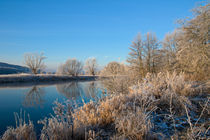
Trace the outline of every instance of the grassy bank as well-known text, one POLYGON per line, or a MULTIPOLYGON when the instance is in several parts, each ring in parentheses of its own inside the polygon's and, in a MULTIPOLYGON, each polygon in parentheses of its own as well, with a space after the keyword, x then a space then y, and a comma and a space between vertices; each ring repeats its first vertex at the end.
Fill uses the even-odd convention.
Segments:
POLYGON ((0 84, 17 83, 34 83, 45 82, 62 81, 69 81, 86 80, 95 80, 99 77, 97 76, 73 76, 63 75, 47 74, 39 74, 35 75, 31 74, 14 74, 10 75, 0 75, 0 84))

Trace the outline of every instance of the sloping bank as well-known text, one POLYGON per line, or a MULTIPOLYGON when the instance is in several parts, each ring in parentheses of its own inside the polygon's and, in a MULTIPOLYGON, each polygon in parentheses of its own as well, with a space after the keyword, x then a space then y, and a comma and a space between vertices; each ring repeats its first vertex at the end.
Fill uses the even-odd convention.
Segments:
POLYGON ((100 77, 98 76, 74 76, 62 75, 58 75, 50 74, 52 75, 40 74, 36 75, 28 74, 23 74, 25 75, 20 74, 18 75, 1 75, 0 78, 0 84, 17 83, 26 83, 30 82, 31 83, 48 82, 65 81, 72 81, 89 80, 96 80, 100 77))

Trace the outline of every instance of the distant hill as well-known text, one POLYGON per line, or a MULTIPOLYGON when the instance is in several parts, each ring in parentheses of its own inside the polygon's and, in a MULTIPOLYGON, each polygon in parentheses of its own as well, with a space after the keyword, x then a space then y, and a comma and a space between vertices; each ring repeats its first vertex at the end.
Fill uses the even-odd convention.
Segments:
POLYGON ((22 66, 10 64, 6 63, 0 62, 0 75, 6 74, 10 74, 25 73, 29 73, 30 72, 29 68, 22 66))

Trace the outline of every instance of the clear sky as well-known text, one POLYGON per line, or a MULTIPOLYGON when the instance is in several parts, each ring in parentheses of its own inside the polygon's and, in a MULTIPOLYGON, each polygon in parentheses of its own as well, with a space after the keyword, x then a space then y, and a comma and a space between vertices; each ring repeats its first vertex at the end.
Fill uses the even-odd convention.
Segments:
POLYGON ((65 62, 66 59, 71 58, 76 58, 83 61, 89 57, 97 57, 99 65, 104 65, 113 60, 121 61, 125 61, 129 50, 128 48, 139 31, 143 34, 149 31, 155 32, 157 36, 161 41, 165 34, 172 31, 177 27, 176 20, 182 18, 192 15, 190 10, 196 6, 201 1, 195 0, 0 0, 0 62, 4 62, 23 65, 24 53, 33 52, 43 52, 47 58, 46 61, 48 68, 54 68, 58 65, 65 62))

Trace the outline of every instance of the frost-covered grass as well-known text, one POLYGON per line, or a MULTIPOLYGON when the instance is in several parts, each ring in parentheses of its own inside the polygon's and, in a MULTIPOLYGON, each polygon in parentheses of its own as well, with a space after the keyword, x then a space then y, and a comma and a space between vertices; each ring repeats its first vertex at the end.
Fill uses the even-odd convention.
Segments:
MULTIPOLYGON (((40 139, 46 140, 47 139, 52 140, 61 139, 65 140, 72 139, 129 139, 138 140, 149 139, 147 140, 156 139, 190 139, 188 140, 197 139, 206 139, 210 138, 209 123, 210 110, 209 105, 209 90, 210 92, 209 82, 203 83, 198 82, 186 81, 183 73, 179 74, 173 73, 160 73, 156 75, 148 74, 144 80, 135 85, 130 87, 128 94, 112 94, 97 102, 91 102, 83 105, 82 107, 74 109, 67 103, 63 105, 57 102, 54 108, 54 116, 41 121, 40 122, 43 126, 40 139)), ((9 129, 4 135, 9 135, 14 133, 8 133, 9 129)), ((19 126, 13 130, 19 129, 19 126)), ((1 139, 5 140, 5 136, 1 139)))
POLYGON ((183 73, 177 74, 176 72, 170 73, 169 72, 163 73, 161 72, 157 74, 152 74, 148 73, 145 78, 141 82, 134 86, 130 87, 131 90, 140 94, 150 94, 156 96, 161 96, 168 93, 174 93, 178 95, 187 96, 198 96, 199 94, 204 95, 208 91, 210 84, 208 80, 206 83, 202 82, 189 81, 185 80, 185 74, 183 73))
POLYGON ((1 138, 0 139, 5 140, 35 140, 37 139, 36 132, 35 132, 33 123, 31 122, 29 116, 28 117, 28 122, 26 122, 25 113, 24 111, 23 113, 21 109, 20 114, 15 113, 16 127, 17 128, 9 127, 8 128, 1 138))

